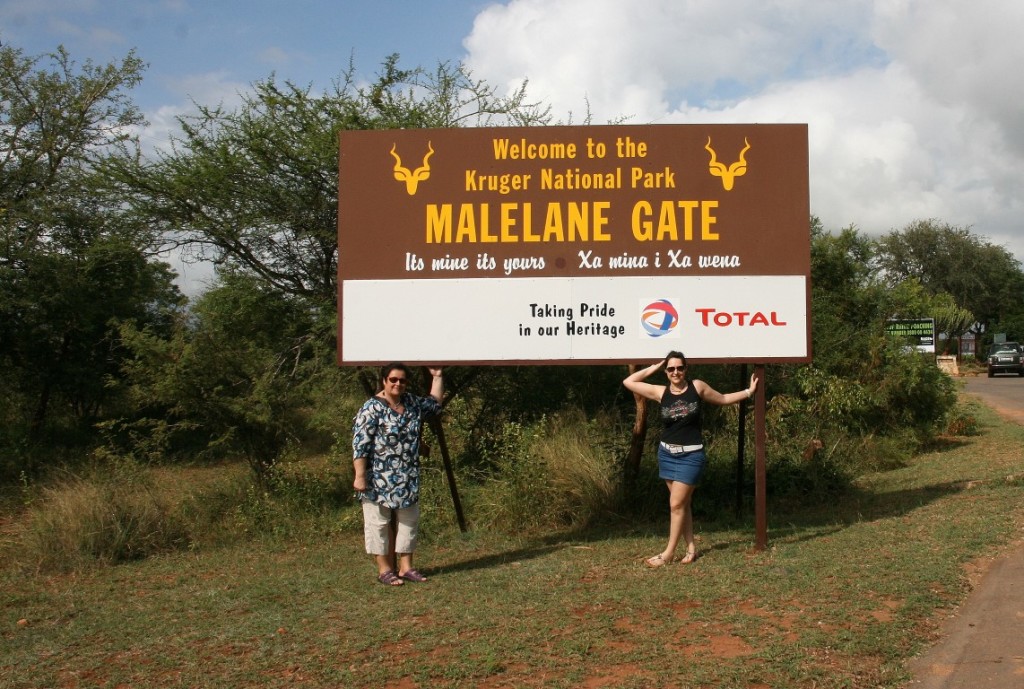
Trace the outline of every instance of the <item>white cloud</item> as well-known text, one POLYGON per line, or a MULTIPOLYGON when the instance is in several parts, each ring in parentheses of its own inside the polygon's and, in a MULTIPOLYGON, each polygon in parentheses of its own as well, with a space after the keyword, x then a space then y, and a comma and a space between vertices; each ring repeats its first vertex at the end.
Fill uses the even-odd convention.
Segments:
POLYGON ((880 2, 874 33, 880 46, 903 64, 927 93, 941 104, 961 104, 977 117, 991 120, 1002 128, 1009 144, 1019 153, 1024 153, 1024 109, 1020 104, 1020 95, 1024 88, 1024 42, 1020 39, 1024 26, 1024 3, 1002 0, 975 0, 968 5, 957 0, 935 0, 931 2, 890 2, 880 2))
MULTIPOLYGON (((797 69, 814 74, 840 72, 874 54, 864 36, 869 20, 860 1, 822 3, 801 1, 723 0, 716 2, 665 0, 641 0, 625 4, 616 0, 513 0, 507 6, 493 5, 477 17, 472 34, 465 40, 470 67, 497 83, 517 84, 525 77, 559 110, 577 109, 584 96, 590 100, 598 116, 607 119, 630 113, 642 122, 659 118, 659 107, 634 112, 622 107, 623 85, 650 92, 647 103, 661 104, 680 99, 701 103, 726 97, 730 91, 756 89, 797 69)), ((644 100, 633 96, 632 104, 644 100)))
POLYGON ((263 63, 268 64, 275 68, 288 64, 294 59, 292 55, 282 48, 278 46, 269 46, 261 51, 258 56, 259 60, 263 63))
POLYGON ((531 96, 576 119, 588 102, 597 123, 628 115, 631 122, 805 122, 809 125, 811 208, 832 230, 852 224, 873 235, 899 228, 916 219, 931 218, 969 227, 1024 258, 1024 228, 1020 223, 1019 180, 1024 172, 1024 110, 1018 103, 1024 88, 1024 3, 995 0, 894 0, 821 2, 817 0, 636 0, 515 0, 483 10, 465 41, 467 64, 478 78, 512 87, 529 78, 531 96))
POLYGON ((211 107, 223 106, 228 110, 233 110, 241 103, 243 95, 251 90, 249 85, 228 79, 226 72, 212 72, 203 74, 196 74, 177 79, 165 79, 164 83, 166 90, 176 98, 175 104, 164 105, 143 114, 148 124, 137 132, 144 153, 149 154, 155 151, 168 149, 172 138, 181 134, 181 128, 177 118, 197 113, 196 104, 211 107))

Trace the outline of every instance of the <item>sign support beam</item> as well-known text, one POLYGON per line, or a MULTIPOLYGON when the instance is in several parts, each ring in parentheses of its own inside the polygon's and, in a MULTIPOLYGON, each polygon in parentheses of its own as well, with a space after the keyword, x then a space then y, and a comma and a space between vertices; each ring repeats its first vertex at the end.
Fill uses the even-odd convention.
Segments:
POLYGON ((766 488, 766 388, 765 368, 764 364, 756 364, 754 370, 759 382, 755 395, 755 549, 759 551, 765 550, 767 546, 767 511, 766 488))

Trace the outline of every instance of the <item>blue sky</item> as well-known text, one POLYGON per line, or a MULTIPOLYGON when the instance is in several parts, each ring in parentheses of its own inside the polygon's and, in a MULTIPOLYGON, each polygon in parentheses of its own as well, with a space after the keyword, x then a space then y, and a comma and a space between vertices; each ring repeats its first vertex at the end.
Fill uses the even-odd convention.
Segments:
POLYGON ((76 60, 110 61, 134 48, 149 66, 142 86, 132 95, 151 123, 143 139, 159 143, 175 130, 175 116, 189 111, 192 102, 231 105, 251 82, 270 76, 323 89, 354 60, 357 75, 371 80, 386 55, 398 52, 403 67, 434 67, 438 61, 464 62, 476 76, 501 89, 513 89, 527 78, 532 99, 551 105, 557 118, 578 121, 589 108, 595 124, 627 117, 627 123, 801 122, 809 125, 811 210, 833 231, 852 225, 874 237, 922 218, 967 227, 1024 259, 1024 110, 1019 101, 1024 89, 1024 2, 1017 0, 518 0, 496 2, 411 0, 343 1, 107 0, 0 0, 0 39, 34 56, 63 44, 76 60))
POLYGON ((300 84, 326 85, 347 68, 351 57, 359 73, 371 79, 387 54, 401 53, 404 66, 433 65, 440 60, 458 61, 463 55, 462 38, 469 34, 476 12, 487 3, 384 0, 369 2, 310 0, 205 0, 5 0, 0 3, 0 39, 33 55, 64 45, 76 60, 107 61, 123 57, 132 47, 148 65, 143 86, 133 93, 137 103, 147 111, 175 104, 189 96, 198 97, 235 86, 241 88, 272 73, 300 84))

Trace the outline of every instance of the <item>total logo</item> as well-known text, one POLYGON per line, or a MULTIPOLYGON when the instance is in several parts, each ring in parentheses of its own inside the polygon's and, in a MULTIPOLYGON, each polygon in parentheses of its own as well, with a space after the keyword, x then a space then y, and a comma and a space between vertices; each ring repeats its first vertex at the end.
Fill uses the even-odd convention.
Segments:
POLYGON ((641 308, 641 324, 644 332, 651 337, 678 336, 679 314, 677 309, 669 299, 659 299, 641 308))
MULTIPOLYGON (((787 322, 783 320, 776 311, 730 311, 711 308, 697 308, 692 311, 696 315, 700 327, 707 328, 760 327, 787 327, 787 322)), ((667 337, 671 338, 680 336, 680 319, 679 310, 670 299, 659 299, 652 302, 641 302, 641 324, 643 332, 650 337, 656 338, 667 337)))
POLYGON ((758 311, 721 311, 711 308, 697 308, 694 312, 700 316, 701 324, 705 327, 758 326, 787 326, 786 322, 781 320, 776 311, 766 313, 758 311))

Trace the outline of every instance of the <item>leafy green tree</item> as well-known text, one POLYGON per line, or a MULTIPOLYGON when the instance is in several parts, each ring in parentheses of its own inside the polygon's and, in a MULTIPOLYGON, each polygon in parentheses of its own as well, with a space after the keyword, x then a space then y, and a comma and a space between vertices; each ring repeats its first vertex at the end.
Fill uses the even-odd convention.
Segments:
POLYGON ((199 106, 198 114, 180 119, 181 130, 171 150, 158 153, 153 161, 126 156, 107 169, 121 194, 142 220, 161 230, 166 241, 186 247, 199 256, 250 274, 283 293, 312 298, 332 310, 336 294, 338 134, 340 130, 436 127, 491 123, 499 119, 518 124, 544 123, 547 114, 526 102, 523 89, 509 97, 497 97, 494 88, 474 79, 464 68, 441 64, 434 73, 398 69, 398 55, 388 57, 376 82, 365 88, 355 86, 351 68, 323 94, 271 77, 254 84, 237 110, 199 106))
POLYGON ((812 343, 816 365, 843 374, 852 374, 864 351, 867 334, 881 330, 880 316, 883 320, 888 314, 879 314, 876 305, 879 287, 871 264, 872 245, 870 240, 853 227, 845 228, 835 235, 828 233, 817 218, 811 218, 812 343))
POLYGON ((894 285, 911 278, 916 279, 928 291, 935 294, 945 292, 952 296, 958 306, 972 313, 976 320, 973 329, 978 339, 990 329, 991 324, 1010 314, 1017 313, 1024 294, 1024 273, 1019 262, 1003 247, 992 244, 968 229, 932 220, 912 222, 902 230, 889 233, 877 241, 876 263, 887 284, 894 285))
MULTIPOLYGON (((265 293, 265 297, 303 304, 312 315, 311 332, 319 339, 311 348, 333 367, 335 306, 337 260, 338 134, 340 130, 439 127, 494 124, 544 124, 548 113, 525 100, 525 87, 510 96, 498 96, 494 88, 474 78, 464 67, 441 64, 434 72, 399 69, 397 55, 386 59, 376 81, 362 88, 355 84, 351 67, 323 94, 271 77, 256 83, 236 110, 199 105, 196 115, 183 117, 171 148, 148 159, 129 154, 109 161, 105 171, 114 191, 130 208, 137 222, 158 230, 165 241, 199 257, 214 260, 222 272, 251 279, 250 288, 265 293)), ((251 365, 235 368, 235 382, 210 396, 210 404, 227 403, 221 392, 248 390, 263 381, 262 399, 283 414, 287 404, 302 402, 288 393, 304 381, 293 379, 290 386, 270 385, 266 368, 274 358, 263 342, 251 365), (284 396, 271 401, 271 389, 284 396)), ((499 372, 489 371, 484 375, 448 376, 448 388, 455 393, 474 380, 499 372)), ((238 415, 210 411, 199 416, 218 419, 218 429, 235 428, 238 415)), ((174 407, 174 413, 193 419, 192 412, 174 407)), ((264 448, 281 447, 277 440, 261 443, 264 448)), ((239 341, 258 333, 238 331, 239 341)), ((162 405, 176 404, 171 397, 162 397, 162 405)), ((242 400, 252 401, 247 391, 237 399, 242 400)), ((226 354, 213 347, 207 354, 226 354)), ((209 309, 205 299, 196 308, 209 309)), ((188 393, 186 400, 200 401, 188 393)), ((157 378, 166 372, 152 371, 157 378)))
POLYGON ((132 52, 120 63, 76 65, 63 48, 48 56, 26 57, 18 48, 0 46, 0 365, 3 371, 2 443, 8 445, 39 438, 52 419, 82 423, 97 418, 114 403, 105 379, 117 373, 120 356, 116 322, 130 320, 155 326, 168 323, 168 314, 181 303, 168 266, 148 259, 149 233, 126 221, 117 201, 104 196, 97 171, 115 148, 130 143, 130 129, 142 119, 126 92, 140 82, 143 65, 132 52))
POLYGON ((305 422, 301 411, 307 398, 303 382, 311 376, 308 368, 324 358, 316 352, 317 332, 311 311, 301 299, 286 295, 245 274, 228 272, 221 275, 220 283, 199 298, 189 313, 179 318, 171 338, 129 324, 122 328, 123 338, 133 357, 124 366, 126 388, 135 412, 107 425, 108 447, 118 454, 127 454, 144 461, 164 459, 179 454, 213 458, 239 456, 247 458, 258 477, 263 478, 289 444, 302 438, 305 422))
POLYGON ((814 217, 811 223, 812 339, 814 360, 810 365, 778 367, 769 378, 772 398, 769 407, 770 460, 794 486, 844 485, 849 478, 869 469, 903 461, 936 431, 955 403, 954 383, 929 359, 909 350, 886 334, 886 321, 895 317, 919 317, 949 306, 952 300, 946 293, 931 294, 912 278, 887 284, 877 270, 874 242, 851 226, 831 235, 814 217), (814 455, 814 447, 828 448, 817 462, 800 462, 805 451, 814 455))
POLYGON ((943 336, 937 346, 937 353, 959 355, 962 335, 968 331, 976 321, 973 313, 957 305, 949 295, 941 295, 949 298, 949 303, 938 303, 932 311, 935 320, 937 336, 943 336))
POLYGON ((1004 314, 998 321, 991 323, 991 332, 1005 334, 1009 341, 1024 342, 1024 308, 1004 314))
MULTIPOLYGON (((896 281, 878 270, 877 244, 850 226, 834 235, 826 233, 818 220, 813 218, 811 253, 814 368, 829 375, 843 377, 866 387, 860 397, 869 404, 897 380, 896 387, 913 385, 906 377, 906 371, 919 370, 916 354, 907 361, 901 354, 901 343, 893 343, 886 333, 886 322, 893 318, 935 317, 939 332, 948 332, 973 319, 971 313, 956 306, 948 292, 926 290, 915 277, 896 281)), ((864 429, 879 429, 890 427, 898 416, 882 411, 889 402, 881 402, 875 411, 866 414, 864 429)), ((914 415, 913 422, 927 424, 939 417, 929 418, 929 412, 903 408, 914 415)), ((915 373, 916 379, 932 380, 929 375, 915 373)), ((941 414, 947 407, 939 405, 933 408, 941 414)))

